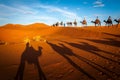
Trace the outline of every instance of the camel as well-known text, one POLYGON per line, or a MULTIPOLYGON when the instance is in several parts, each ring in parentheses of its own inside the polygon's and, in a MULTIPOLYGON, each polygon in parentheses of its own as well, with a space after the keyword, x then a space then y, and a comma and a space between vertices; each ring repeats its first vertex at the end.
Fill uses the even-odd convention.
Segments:
POLYGON ((117 21, 117 19, 114 19, 115 22, 117 22, 117 26, 120 22, 120 17, 117 21))
POLYGON ((60 25, 63 26, 63 22, 61 20, 60 25))
POLYGON ((68 26, 72 26, 72 22, 68 22, 66 23, 68 26))
POLYGON ((83 25, 86 25, 87 27, 87 21, 84 19, 85 20, 79 22, 83 25))
POLYGON ((108 24, 108 28, 110 26, 113 26, 113 22, 112 21, 111 16, 109 16, 107 22, 106 20, 102 21, 106 23, 106 27, 108 24))
POLYGON ((117 28, 120 22, 120 18, 119 19, 115 19, 113 20, 117 23, 117 27, 116 25, 117 28))
POLYGON ((101 26, 101 22, 98 18, 97 16, 97 19, 94 21, 90 21, 95 24, 95 26, 96 28, 96 25, 101 26))
POLYGON ((59 24, 61 23, 57 22, 51 26, 55 27, 60 25, 59 24))
POLYGON ((58 23, 57 21, 56 26, 59 26, 59 22, 58 23))
POLYGON ((77 26, 77 22, 75 18, 75 21, 72 23, 76 26, 77 26))
POLYGON ((55 24, 51 25, 54 27, 57 25, 55 24))

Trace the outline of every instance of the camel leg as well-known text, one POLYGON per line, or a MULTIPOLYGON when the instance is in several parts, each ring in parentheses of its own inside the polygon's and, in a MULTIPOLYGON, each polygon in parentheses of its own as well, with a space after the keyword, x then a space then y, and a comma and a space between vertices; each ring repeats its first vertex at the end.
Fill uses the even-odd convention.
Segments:
POLYGON ((118 27, 119 23, 115 26, 118 27))
POLYGON ((107 23, 104 25, 107 26, 107 23))
POLYGON ((20 60, 22 61, 21 62, 16 75, 15 78, 15 80, 23 80, 23 77, 25 65, 25 61, 20 60))
POLYGON ((108 28, 110 26, 108 23, 108 28))
POLYGON ((119 23, 119 21, 117 26, 118 28, 119 23))
POLYGON ((39 63, 38 61, 36 65, 38 70, 39 75, 39 79, 42 80, 47 80, 44 73, 43 72, 39 64, 39 63))
POLYGON ((119 24, 117 24, 116 26, 117 28, 119 24))

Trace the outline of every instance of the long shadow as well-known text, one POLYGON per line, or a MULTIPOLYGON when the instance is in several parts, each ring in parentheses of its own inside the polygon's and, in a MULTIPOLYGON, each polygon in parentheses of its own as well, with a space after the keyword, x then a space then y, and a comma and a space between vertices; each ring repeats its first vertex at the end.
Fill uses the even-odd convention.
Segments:
MULTIPOLYGON (((112 53, 107 51, 101 50, 100 51, 105 53, 108 54, 112 55, 116 57, 120 57, 120 55, 118 54, 112 53)), ((110 41, 114 41, 114 39, 108 38, 103 38, 109 40, 110 41)), ((90 41, 92 40, 90 39, 85 39, 90 41)), ((64 42, 66 41, 62 41, 60 42, 64 42)), ((118 43, 118 44, 116 43, 118 45, 120 44, 118 43)), ((118 41, 119 43, 120 41, 118 41)), ((114 43, 113 42, 113 44, 114 44, 114 43)))
MULTIPOLYGON (((92 45, 89 44, 92 47, 89 47, 89 50, 93 50, 93 51, 100 51, 100 52, 103 52, 105 53, 119 58, 120 56, 119 54, 111 53, 112 52, 104 51, 104 50, 100 50, 100 49, 98 49, 98 48, 92 45)), ((108 40, 114 40, 110 38, 104 38, 108 40)), ((79 47, 79 45, 81 45, 81 44, 75 45, 76 47, 79 47)), ((61 42, 69 43, 65 41, 60 41, 61 42)), ((88 48, 88 46, 83 46, 86 47, 86 48, 83 49, 87 49, 88 48)), ((84 43, 86 44, 85 42, 82 42, 84 44, 84 43)), ((88 43, 87 43, 88 44, 88 43)))
POLYGON ((105 52, 104 53, 112 55, 116 57, 120 58, 120 55, 118 54, 112 53, 107 51, 101 50, 101 52, 105 52))
POLYGON ((53 49, 63 57, 75 68, 79 71, 83 73, 91 79, 93 80, 97 80, 85 71, 79 66, 71 60, 68 56, 74 56, 75 55, 72 51, 72 50, 68 48, 63 45, 62 46, 62 47, 52 43, 48 42, 47 42, 53 49))
POLYGON ((108 33, 102 32, 105 34, 116 37, 120 38, 120 35, 119 35, 108 33))
POLYGON ((21 60, 17 73, 15 77, 15 80, 23 80, 24 71, 25 67, 25 63, 28 62, 28 64, 34 64, 34 67, 35 65, 37 69, 39 74, 39 79, 42 80, 46 80, 46 79, 45 75, 40 66, 39 63, 38 57, 40 57, 42 53, 42 51, 41 53, 42 47, 39 46, 38 48, 39 50, 38 51, 36 50, 31 46, 30 45, 28 42, 26 45, 26 47, 24 51, 21 56, 21 60))
POLYGON ((117 77, 112 77, 111 74, 108 73, 110 73, 115 74, 118 78, 120 75, 120 73, 115 73, 115 72, 108 69, 102 66, 91 61, 86 58, 83 57, 75 54, 75 58, 76 57, 81 60, 93 67, 95 69, 99 71, 100 72, 101 72, 106 75, 110 78, 114 79, 115 78, 117 77))
POLYGON ((92 53, 100 57, 111 61, 116 63, 120 64, 120 62, 112 59, 110 58, 108 58, 104 56, 97 53, 97 52, 101 52, 99 51, 104 52, 106 51, 103 51, 94 46, 89 44, 85 42, 80 42, 83 44, 71 43, 63 41, 66 43, 70 45, 79 49, 81 49, 88 52, 92 53))
POLYGON ((102 40, 90 39, 86 39, 84 40, 92 41, 92 42, 104 44, 117 47, 120 47, 120 41, 115 40, 111 38, 112 39, 108 38, 105 38, 108 40, 102 40))
MULTIPOLYGON (((120 74, 119 73, 115 73, 115 72, 109 70, 109 69, 106 68, 91 61, 81 56, 80 56, 72 52, 72 50, 60 43, 59 43, 63 48, 64 51, 66 51, 66 53, 69 53, 70 56, 72 55, 72 56, 75 56, 77 58, 82 61, 90 65, 91 67, 95 68, 97 70, 108 76, 111 78, 114 79, 113 77, 112 78, 110 74, 107 73, 112 73, 112 74, 115 74, 117 77, 120 76, 120 74), (102 68, 100 69, 100 68, 102 68), (99 68, 98 68, 99 67, 99 68), (102 69, 102 70, 101 70, 102 69)), ((67 55, 67 54, 66 54, 67 55)))
POLYGON ((62 56, 74 67, 79 71, 84 73, 85 74, 89 77, 89 78, 94 79, 94 78, 84 71, 83 70, 81 71, 81 68, 71 60, 68 56, 73 56, 82 61, 86 63, 87 64, 88 64, 92 67, 100 72, 101 72, 106 75, 110 78, 112 79, 116 79, 116 77, 111 76, 111 73, 116 75, 117 77, 120 76, 120 74, 118 73, 114 73, 116 72, 110 71, 110 70, 106 68, 91 61, 87 59, 72 52, 72 50, 63 45, 64 44, 59 43, 62 47, 55 45, 57 44, 48 43, 54 50, 62 56))

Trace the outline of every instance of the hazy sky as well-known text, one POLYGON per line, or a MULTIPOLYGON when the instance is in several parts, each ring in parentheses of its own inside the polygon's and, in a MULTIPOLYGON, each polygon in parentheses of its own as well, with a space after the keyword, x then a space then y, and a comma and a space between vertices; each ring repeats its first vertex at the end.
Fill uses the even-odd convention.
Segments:
MULTIPOLYGON (((70 21, 74 21, 76 19, 78 22, 84 19, 84 16, 88 22, 89 25, 91 25, 91 20, 95 20, 97 16, 98 16, 101 21, 103 22, 104 19, 107 19, 109 15, 110 16, 113 18, 111 19, 120 18, 120 0, 0 0, 0 25, 3 25, 8 23, 23 24, 29 24, 37 22, 42 22, 50 25, 58 21, 60 22, 61 21, 65 22, 70 21)), ((103 24, 105 23, 101 23, 103 24)), ((80 23, 79 24, 80 26, 80 23)))

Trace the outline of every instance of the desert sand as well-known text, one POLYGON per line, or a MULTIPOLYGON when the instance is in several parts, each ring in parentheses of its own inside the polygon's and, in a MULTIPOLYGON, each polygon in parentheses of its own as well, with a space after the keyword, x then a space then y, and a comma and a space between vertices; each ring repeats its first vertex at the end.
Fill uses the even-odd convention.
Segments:
POLYGON ((114 26, 107 27, 107 26, 96 27, 92 26, 84 27, 53 27, 46 25, 42 23, 37 23, 28 25, 12 24, 8 24, 0 27, 0 80, 14 80, 15 76, 16 76, 18 70, 18 74, 19 73, 23 72, 23 80, 120 80, 120 24, 117 28, 114 24, 114 26), (39 51, 38 47, 41 47, 41 51, 39 55, 34 54, 33 50, 38 51, 39 51), (23 68, 23 62, 25 62, 24 69, 24 73, 19 67, 21 64, 23 68), (38 67, 35 66, 36 62, 39 65, 40 73, 37 71, 38 67), (27 45, 26 45, 29 41, 29 46, 33 48, 31 49, 28 48, 28 52, 27 49, 27 45), (40 77, 41 79, 38 78, 40 77))

